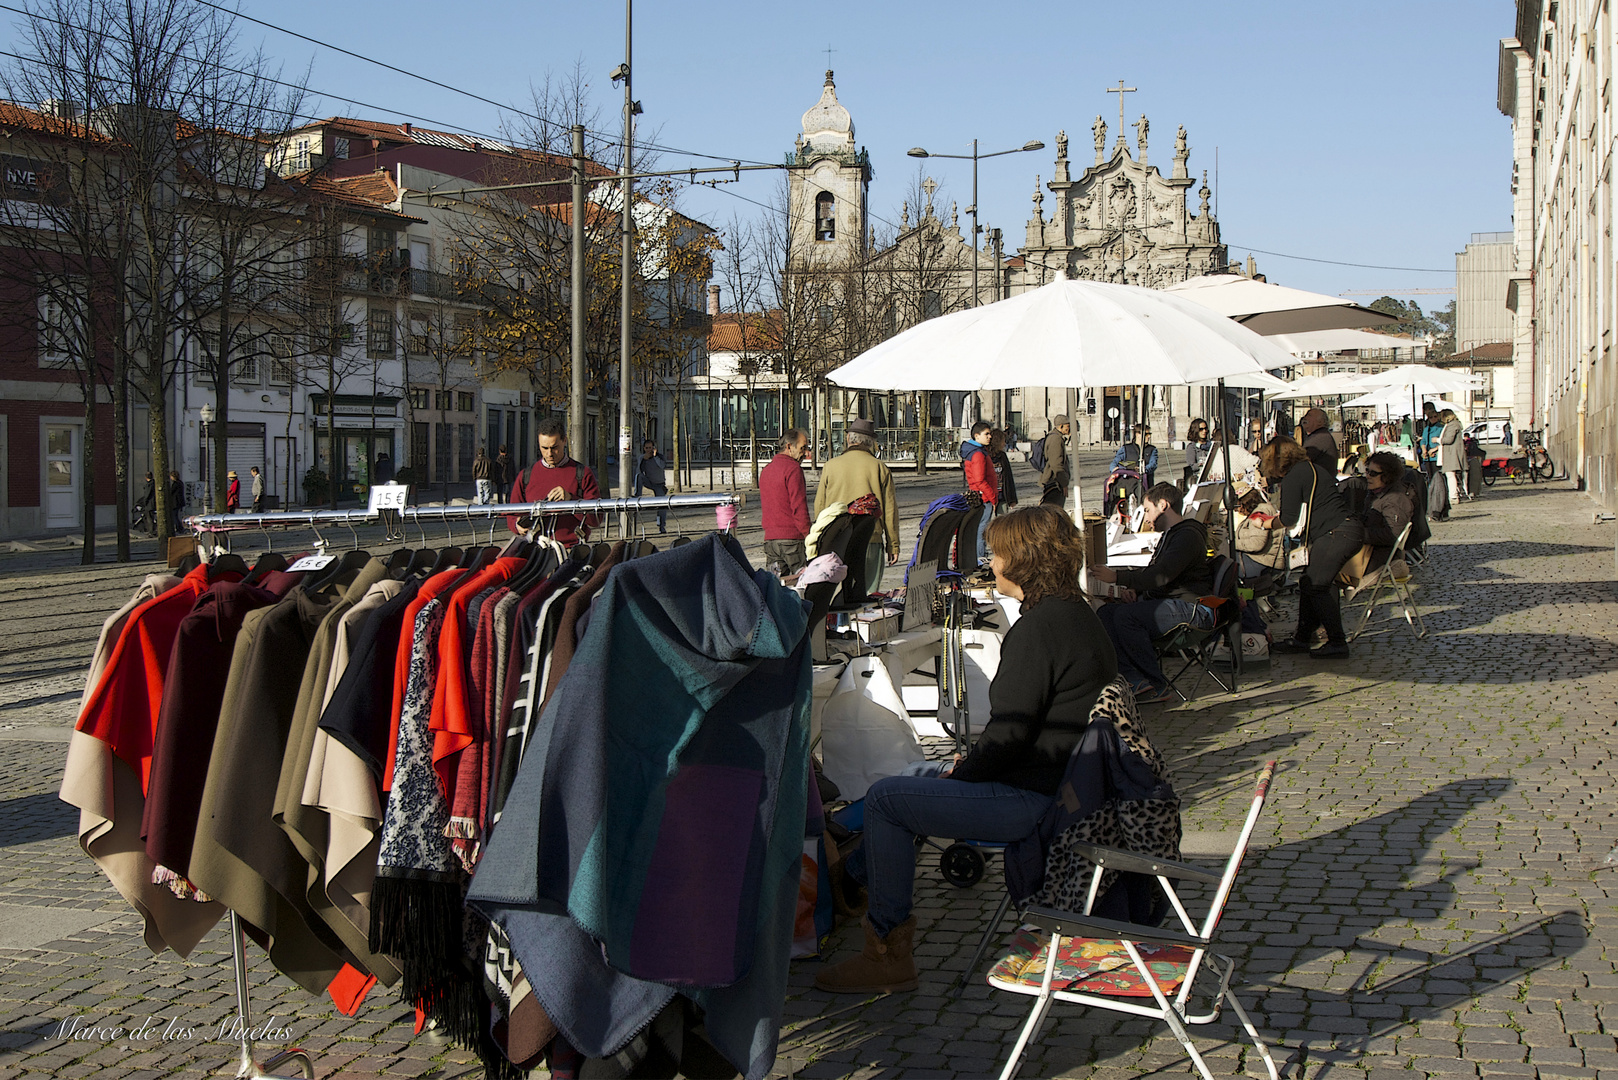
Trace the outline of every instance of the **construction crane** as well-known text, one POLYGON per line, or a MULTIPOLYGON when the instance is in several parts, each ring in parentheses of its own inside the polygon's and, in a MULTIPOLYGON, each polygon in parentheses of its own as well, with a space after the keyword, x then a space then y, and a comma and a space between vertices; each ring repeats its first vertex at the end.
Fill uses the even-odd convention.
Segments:
POLYGON ((1352 296, 1415 295, 1453 295, 1456 290, 1452 288, 1447 289, 1439 288, 1413 288, 1411 289, 1364 290, 1353 290, 1340 292, 1338 295, 1343 297, 1352 296))

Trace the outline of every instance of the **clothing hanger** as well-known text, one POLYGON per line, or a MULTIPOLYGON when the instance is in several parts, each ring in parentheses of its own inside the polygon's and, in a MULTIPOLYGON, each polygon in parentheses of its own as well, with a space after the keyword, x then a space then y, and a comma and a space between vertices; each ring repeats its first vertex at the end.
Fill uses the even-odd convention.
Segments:
POLYGON ((262 553, 254 565, 250 574, 244 579, 247 584, 258 584, 264 577, 273 572, 285 571, 289 564, 283 555, 271 551, 262 553))
POLYGON ((315 576, 314 580, 304 583, 304 591, 312 593, 336 584, 346 576, 351 580, 353 574, 366 565, 372 556, 364 550, 353 550, 345 553, 333 563, 324 568, 315 576))
POLYGON ((656 553, 658 549, 655 545, 648 540, 643 538, 636 543, 631 550, 630 558, 638 558, 650 555, 656 553))
POLYGON ((175 569, 177 576, 184 577, 199 566, 201 562, 200 556, 194 552, 183 557, 175 569))
POLYGON ((441 572, 455 567, 460 564, 463 554, 462 549, 454 546, 449 546, 440 550, 427 575, 433 576, 441 572))
POLYGON ((217 556, 209 565, 208 578, 210 583, 218 581, 224 573, 236 572, 244 579, 250 575, 251 571, 241 556, 234 553, 227 552, 217 556))
POLYGON ((409 566, 417 553, 408 548, 399 548, 394 551, 389 558, 387 565, 387 576, 395 580, 402 580, 409 573, 409 566))

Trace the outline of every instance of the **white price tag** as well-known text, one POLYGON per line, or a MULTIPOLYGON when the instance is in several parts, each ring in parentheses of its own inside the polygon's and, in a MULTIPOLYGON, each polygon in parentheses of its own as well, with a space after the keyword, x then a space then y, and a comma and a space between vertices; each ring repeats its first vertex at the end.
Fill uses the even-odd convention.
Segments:
POLYGON ((396 484, 372 485, 369 494, 369 513, 374 514, 382 510, 401 510, 405 507, 408 490, 408 485, 396 484))
POLYGON ((329 554, 320 554, 301 557, 290 565, 287 572, 304 572, 322 569, 334 561, 337 556, 329 554))

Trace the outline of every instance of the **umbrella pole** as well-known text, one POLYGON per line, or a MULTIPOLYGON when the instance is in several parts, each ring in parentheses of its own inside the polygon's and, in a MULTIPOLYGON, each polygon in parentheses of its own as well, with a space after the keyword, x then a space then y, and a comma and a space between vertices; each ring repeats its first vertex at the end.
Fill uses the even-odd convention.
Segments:
MULTIPOLYGON (((1226 509, 1227 543, 1231 560, 1240 564, 1234 544, 1235 510, 1235 501, 1233 497, 1234 484, 1229 451, 1229 433, 1221 441, 1221 451, 1223 460, 1224 480, 1222 487, 1222 496, 1226 509)), ((1225 384, 1222 378, 1218 381, 1218 392, 1222 413, 1224 408, 1225 396, 1225 384)))

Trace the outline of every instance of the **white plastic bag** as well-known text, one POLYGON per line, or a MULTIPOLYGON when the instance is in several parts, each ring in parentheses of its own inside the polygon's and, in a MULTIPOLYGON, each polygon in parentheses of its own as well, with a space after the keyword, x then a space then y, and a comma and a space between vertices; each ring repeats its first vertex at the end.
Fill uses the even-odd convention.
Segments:
POLYGON ((880 657, 862 655, 851 660, 822 712, 820 748, 824 772, 839 787, 842 797, 852 801, 863 797, 873 781, 896 774, 926 756, 913 735, 904 705, 880 657))

